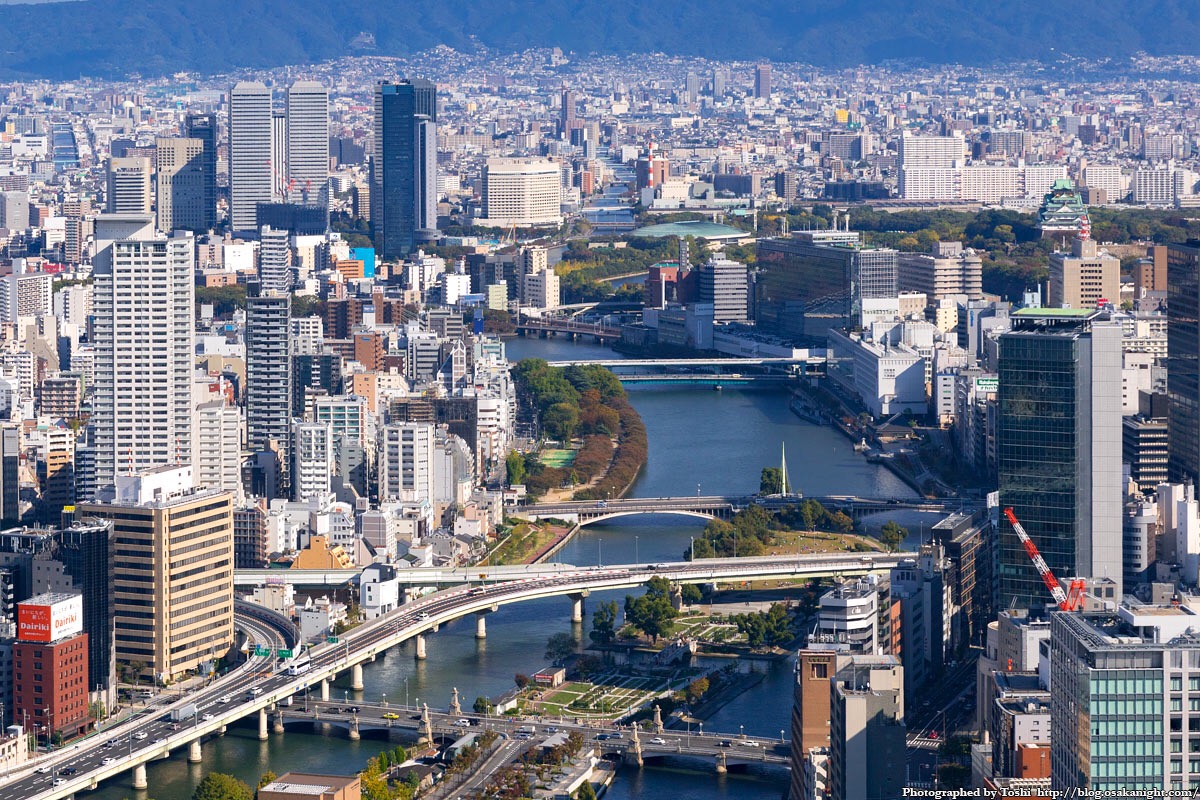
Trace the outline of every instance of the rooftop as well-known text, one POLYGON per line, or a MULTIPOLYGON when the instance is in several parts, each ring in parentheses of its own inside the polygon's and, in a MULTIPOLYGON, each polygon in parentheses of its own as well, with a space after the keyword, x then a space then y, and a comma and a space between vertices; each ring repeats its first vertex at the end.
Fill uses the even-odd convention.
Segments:
POLYGON ((1048 318, 1087 319, 1098 313, 1097 309, 1077 308, 1023 308, 1012 312, 1011 316, 1025 319, 1048 318))
POLYGON ((698 238, 721 240, 728 239, 738 239, 753 235, 737 228, 701 220, 689 220, 647 226, 633 231, 632 235, 649 238, 680 237, 692 236, 698 238))

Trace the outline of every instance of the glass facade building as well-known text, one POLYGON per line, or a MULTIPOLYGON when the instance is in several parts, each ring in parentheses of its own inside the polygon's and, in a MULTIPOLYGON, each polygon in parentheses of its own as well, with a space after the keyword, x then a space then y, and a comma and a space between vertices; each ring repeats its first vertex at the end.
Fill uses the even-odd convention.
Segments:
POLYGON ((404 257, 415 251, 420 243, 436 239, 436 206, 437 200, 436 147, 437 98, 435 84, 427 80, 415 79, 395 83, 385 82, 375 86, 374 141, 370 165, 371 211, 375 248, 382 258, 404 257))
POLYGON ((1169 472, 1172 481, 1197 483, 1200 478, 1200 242, 1192 240, 1186 245, 1172 244, 1168 246, 1168 321, 1167 332, 1168 336, 1169 456, 1169 472))
MULTIPOLYGON (((1119 325, 1101 319, 1096 311, 1053 309, 1026 309, 1013 314, 1013 330, 1000 336, 997 449, 1000 507, 1012 507, 1054 574, 1060 579, 1075 576, 1107 577, 1119 583, 1123 574, 1121 512, 1121 333, 1119 325)), ((1038 608, 1052 599, 1015 532, 1005 522, 999 534, 999 605, 1038 608)))

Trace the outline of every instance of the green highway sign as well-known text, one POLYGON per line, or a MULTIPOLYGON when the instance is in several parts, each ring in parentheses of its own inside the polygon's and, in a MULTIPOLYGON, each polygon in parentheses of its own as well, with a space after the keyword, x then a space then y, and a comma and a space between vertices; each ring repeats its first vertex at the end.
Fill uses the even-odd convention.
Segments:
POLYGON ((336 636, 327 636, 327 643, 333 644, 337 644, 339 642, 339 638, 336 636))
POLYGON ((293 658, 293 653, 292 649, 278 649, 277 653, 280 658, 293 658))
POLYGON ((256 646, 253 654, 257 657, 265 657, 270 655, 270 649, 265 647, 260 646, 256 646))

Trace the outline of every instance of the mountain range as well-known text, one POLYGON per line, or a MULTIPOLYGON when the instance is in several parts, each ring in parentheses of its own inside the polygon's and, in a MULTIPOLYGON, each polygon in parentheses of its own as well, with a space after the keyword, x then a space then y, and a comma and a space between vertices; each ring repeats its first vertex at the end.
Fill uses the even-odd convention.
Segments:
POLYGON ((361 50, 351 44, 374 35, 373 54, 406 56, 440 44, 466 50, 476 42, 505 51, 554 46, 581 53, 659 53, 727 59, 794 61, 832 68, 900 59, 923 63, 988 65, 1034 59, 1053 60, 1056 52, 1083 57, 1124 57, 1142 50, 1155 55, 1200 53, 1200 2, 1185 0, 807 0, 731 3, 726 0, 485 0, 466 4, 437 0, 385 0, 337 3, 326 0, 77 0, 73 1, 0 6, 0 76, 65 79, 82 76, 120 77, 134 72, 149 76, 184 70, 208 73, 318 62, 361 50))

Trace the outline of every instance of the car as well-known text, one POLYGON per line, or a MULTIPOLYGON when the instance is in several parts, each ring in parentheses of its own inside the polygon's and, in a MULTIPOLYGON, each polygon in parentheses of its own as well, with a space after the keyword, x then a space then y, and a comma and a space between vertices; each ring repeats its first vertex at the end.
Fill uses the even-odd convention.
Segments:
POLYGON ((327 713, 342 713, 342 708, 335 706, 329 706, 325 709, 327 713))
POLYGON ((37 768, 34 772, 41 774, 48 774, 51 770, 51 766, 42 766, 44 767, 37 768))
POLYGON ((397 720, 400 718, 398 714, 392 712, 388 712, 383 714, 383 718, 389 720, 397 720))
POLYGON ((346 709, 347 713, 357 714, 361 711, 360 707, 356 706, 351 706, 346 709))
POLYGON ((55 778, 53 782, 53 786, 60 786, 66 782, 64 778, 55 778))
POLYGON ((211 713, 206 713, 201 717, 205 721, 209 721, 214 719, 215 718, 213 714, 211 713))
POLYGON ((107 757, 102 760, 102 765, 108 765, 114 763, 116 759, 112 757, 107 757))
POLYGON ((718 743, 718 747, 727 748, 734 746, 731 740, 726 739, 722 740, 718 743))
POLYGON ((148 738, 148 734, 145 732, 138 732, 133 735, 133 738, 140 741, 148 738))
POLYGON ((758 748, 760 744, 756 741, 748 740, 743 740, 738 743, 742 746, 758 748))
POLYGON ((218 702, 221 704, 228 704, 232 699, 232 695, 226 694, 219 698, 218 702))
POLYGON ((612 738, 611 734, 605 733, 600 733, 593 738, 598 741, 606 741, 612 738))
POLYGON ((548 726, 545 731, 549 734, 553 734, 557 732, 558 728, 555 726, 548 726))
POLYGON ((429 619, 430 615, 428 612, 421 612, 416 618, 421 621, 429 619))
POLYGON ((164 737, 159 737, 159 738, 154 739, 153 744, 161 744, 166 742, 168 738, 164 737))
POLYGON ((623 738, 621 733, 616 732, 609 735, 610 740, 620 740, 623 738))
POLYGON ((59 771, 59 775, 64 776, 69 776, 73 775, 77 773, 77 769, 73 767, 65 767, 59 771))
POLYGON ((421 720, 424 718, 422 714, 414 714, 409 716, 409 718, 414 721, 421 720))
POLYGON ((655 737, 650 740, 650 744, 661 745, 666 745, 666 740, 661 737, 655 737))
POLYGON ((452 724, 458 727, 469 727, 471 724, 470 720, 465 718, 460 718, 452 724))

